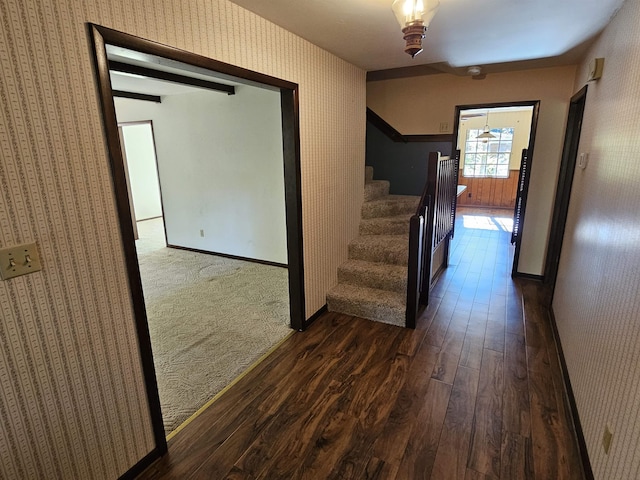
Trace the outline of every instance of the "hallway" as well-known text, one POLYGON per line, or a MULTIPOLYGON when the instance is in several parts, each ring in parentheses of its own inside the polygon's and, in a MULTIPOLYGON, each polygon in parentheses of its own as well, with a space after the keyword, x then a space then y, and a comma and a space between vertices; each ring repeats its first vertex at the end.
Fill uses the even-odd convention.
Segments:
POLYGON ((324 314, 305 333, 294 335, 169 442, 169 453, 146 471, 142 478, 324 479, 329 478, 414 480, 419 479, 584 479, 564 393, 561 373, 547 313, 540 305, 541 289, 535 282, 511 280, 510 212, 459 210, 449 267, 432 292, 431 304, 420 317, 415 331, 337 314, 324 314))

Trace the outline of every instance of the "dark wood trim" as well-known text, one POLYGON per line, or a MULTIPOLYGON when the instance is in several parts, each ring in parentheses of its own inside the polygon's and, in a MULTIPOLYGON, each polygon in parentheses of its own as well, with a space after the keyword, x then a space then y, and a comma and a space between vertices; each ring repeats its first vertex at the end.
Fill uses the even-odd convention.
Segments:
POLYGON ((139 475, 147 468, 162 456, 161 452, 155 447, 151 452, 144 457, 132 467, 122 475, 120 476, 118 480, 133 480, 139 475))
POLYGON ((418 134, 414 135, 403 135, 403 140, 405 143, 418 142, 451 142, 453 138, 453 134, 423 134, 419 135, 418 134))
POLYGON ((307 327, 308 327, 319 318, 324 314, 328 312, 328 308, 327 304, 325 304, 317 311, 306 320, 305 325, 307 327))
POLYGON ((217 72, 220 78, 234 80, 242 79, 262 86, 266 85, 280 89, 297 89, 297 84, 291 82, 216 60, 194 53, 125 33, 92 23, 88 24, 98 32, 105 39, 103 43, 136 51, 141 55, 136 58, 154 63, 158 62, 157 57, 173 60, 189 65, 217 72))
POLYGON ((521 274, 517 271, 517 267, 519 259, 522 235, 524 223, 529 181, 531 174, 531 169, 533 165, 535 140, 539 116, 540 100, 529 100, 525 101, 499 102, 467 105, 457 105, 455 108, 454 126, 452 142, 452 151, 455 151, 458 147, 457 143, 459 131, 460 114, 462 110, 475 109, 488 109, 502 107, 525 106, 529 106, 533 107, 529 143, 527 148, 529 159, 529 169, 522 196, 523 200, 521 211, 521 220, 519 236, 515 244, 515 248, 512 272, 512 277, 533 278, 539 278, 535 275, 521 274))
POLYGON ((399 132, 371 109, 367 107, 367 121, 371 123, 390 139, 395 142, 407 143, 412 142, 452 142, 453 134, 432 134, 410 135, 404 135, 399 132))
POLYGON ((144 94, 140 93, 123 91, 121 90, 112 90, 113 96, 116 97, 132 99, 152 102, 157 103, 161 103, 162 100, 160 96, 144 94))
POLYGON ((536 281, 541 282, 543 281, 543 277, 542 275, 538 275, 525 273, 517 272, 513 272, 512 275, 513 278, 519 278, 532 280, 536 281))
POLYGON ((395 142, 405 142, 402 138, 404 136, 372 110, 367 106, 366 113, 366 118, 368 122, 369 122, 377 128, 389 138, 395 142))
POLYGON ((130 289, 141 361, 155 444, 155 448, 152 452, 157 452, 158 456, 163 455, 167 452, 167 447, 154 364, 141 280, 135 245, 134 234, 126 180, 125 168, 119 136, 116 116, 110 81, 105 39, 94 25, 87 24, 94 53, 94 68, 97 79, 103 121, 103 125, 116 197, 116 204, 130 289))
POLYGON ((553 293, 555 286, 567 219, 580 137, 583 116, 586 103, 586 98, 588 86, 586 85, 571 98, 565 134, 562 158, 559 171, 550 232, 544 274, 546 283, 550 285, 553 293))
POLYGON ((594 480, 594 476, 589 457, 586 443, 575 399, 561 342, 553 309, 550 304, 548 307, 550 317, 550 321, 561 367, 567 399, 570 407, 573 423, 585 477, 586 480, 594 480))
POLYGON ((182 246, 174 245, 167 243, 167 248, 171 248, 179 250, 189 251, 204 254, 237 260, 266 265, 283 268, 288 268, 287 264, 278 263, 265 260, 228 254, 217 252, 182 246))
POLYGON ((403 67, 382 70, 368 71, 366 75, 366 81, 370 82, 401 78, 405 78, 417 76, 422 76, 447 73, 426 64, 413 66, 403 67))
POLYGON ((112 71, 128 73, 175 83, 189 85, 202 88, 225 93, 231 95, 235 95, 235 86, 223 84, 216 82, 187 76, 148 68, 142 66, 127 64, 115 61, 109 61, 109 70, 112 71))
POLYGON ((299 116, 299 92, 297 86, 293 89, 281 88, 281 98, 284 174, 285 201, 287 232, 287 245, 289 269, 289 287, 291 327, 302 332, 308 325, 305 314, 304 272, 302 207, 299 116))
POLYGON ((287 81, 241 68, 196 54, 120 32, 88 22, 87 29, 92 45, 94 68, 102 115, 105 140, 109 157, 126 267, 128 276, 142 366, 155 444, 155 448, 145 459, 164 455, 168 451, 163 423, 145 305, 136 250, 127 189, 125 171, 111 86, 106 46, 111 45, 133 51, 146 60, 172 62, 195 69, 204 69, 216 72, 217 77, 280 91, 282 112, 284 170, 289 272, 289 286, 291 321, 292 328, 303 330, 305 326, 304 272, 303 267, 302 209, 298 85, 287 81))

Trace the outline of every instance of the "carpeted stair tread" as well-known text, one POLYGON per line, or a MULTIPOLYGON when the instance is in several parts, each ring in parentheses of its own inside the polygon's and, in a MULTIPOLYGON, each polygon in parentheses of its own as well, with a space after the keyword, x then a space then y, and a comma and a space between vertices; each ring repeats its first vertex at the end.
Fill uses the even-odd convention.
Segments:
POLYGON ((365 184, 370 182, 373 181, 374 170, 372 166, 365 166, 365 184))
POLYGON ((366 261, 399 265, 407 265, 408 261, 408 235, 365 235, 357 238, 350 243, 348 248, 350 259, 362 260, 366 261))
POLYGON ((369 219, 379 217, 387 217, 404 214, 412 214, 416 211, 420 198, 417 196, 393 195, 389 195, 378 199, 364 202, 362 206, 361 215, 362 219, 369 219))
POLYGON ((327 293, 327 305, 329 311, 342 313, 385 323, 401 326, 405 326, 406 295, 400 293, 345 284, 339 284, 327 293))
POLYGON ((359 231, 360 235, 401 235, 409 233, 409 224, 412 214, 403 214, 390 217, 379 217, 368 219, 361 219, 359 231))
POLYGON ((403 195, 389 195, 389 181, 373 180, 373 167, 365 166, 364 202, 361 211, 360 236, 350 243, 348 249, 348 260, 338 267, 338 284, 326 294, 328 310, 404 327, 406 320, 406 302, 409 222, 411 215, 415 213, 420 197, 403 195))
POLYGON ((391 291, 406 294, 407 276, 407 267, 399 265, 394 265, 377 263, 358 260, 349 260, 338 267, 338 282, 341 283, 391 291))
POLYGON ((383 180, 373 180, 365 184, 364 193, 364 201, 372 201, 386 196, 389 194, 390 182, 383 180))

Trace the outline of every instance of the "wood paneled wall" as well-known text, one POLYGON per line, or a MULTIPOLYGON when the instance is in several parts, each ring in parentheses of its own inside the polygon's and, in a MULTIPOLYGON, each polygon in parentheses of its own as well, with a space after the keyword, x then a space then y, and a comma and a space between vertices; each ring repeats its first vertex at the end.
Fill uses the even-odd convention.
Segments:
POLYGON ((509 177, 505 179, 493 178, 482 178, 464 177, 460 169, 458 184, 467 186, 467 190, 458 198, 458 205, 469 206, 514 208, 519 174, 519 170, 509 170, 509 177))

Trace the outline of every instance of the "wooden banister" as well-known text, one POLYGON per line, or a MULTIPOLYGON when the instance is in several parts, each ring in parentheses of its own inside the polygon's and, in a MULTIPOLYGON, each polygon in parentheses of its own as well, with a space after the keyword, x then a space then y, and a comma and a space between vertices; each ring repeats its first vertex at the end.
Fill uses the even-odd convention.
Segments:
POLYGON ((459 157, 459 151, 452 157, 442 157, 439 152, 431 152, 429 156, 427 181, 415 214, 410 218, 409 253, 407 275, 407 292, 406 327, 415 328, 417 317, 421 306, 427 306, 429 299, 429 292, 440 272, 448 265, 449 243, 454 233, 459 157))

